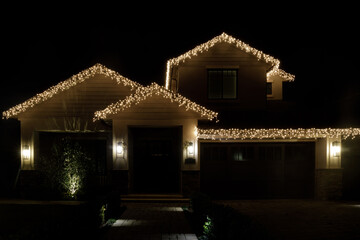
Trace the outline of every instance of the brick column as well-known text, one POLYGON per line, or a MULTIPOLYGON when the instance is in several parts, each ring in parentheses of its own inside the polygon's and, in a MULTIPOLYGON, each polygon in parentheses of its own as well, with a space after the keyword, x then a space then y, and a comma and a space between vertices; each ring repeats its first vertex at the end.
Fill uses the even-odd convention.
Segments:
POLYGON ((182 194, 187 197, 191 195, 192 193, 200 191, 200 171, 182 171, 182 194))
POLYGON ((342 197, 343 179, 343 169, 316 169, 315 176, 315 198, 321 200, 336 200, 341 198, 342 197))

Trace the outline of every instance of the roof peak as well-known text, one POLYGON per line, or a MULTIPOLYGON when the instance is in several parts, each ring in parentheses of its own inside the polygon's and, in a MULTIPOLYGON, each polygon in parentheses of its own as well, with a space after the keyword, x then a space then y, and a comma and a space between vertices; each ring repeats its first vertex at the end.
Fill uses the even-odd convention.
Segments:
MULTIPOLYGON (((216 36, 208 41, 199 45, 192 49, 177 57, 169 59, 167 62, 165 87, 169 90, 170 82, 170 69, 174 66, 178 65, 193 57, 198 55, 200 53, 208 51, 209 49, 213 47, 217 44, 223 42, 235 45, 239 49, 243 51, 256 57, 259 61, 261 60, 272 65, 271 75, 275 75, 279 73, 280 60, 277 59, 257 49, 252 47, 248 44, 224 32, 223 31, 220 35, 216 36)), ((282 70, 281 73, 283 73, 282 76, 286 76, 285 80, 290 80, 290 81, 294 80, 295 75, 288 74, 282 70)))
POLYGON ((177 102, 179 107, 185 107, 186 110, 192 110, 199 113, 202 116, 206 116, 210 120, 216 119, 218 114, 196 103, 177 93, 175 93, 158 84, 154 82, 147 86, 142 86, 136 89, 135 93, 134 93, 123 99, 111 104, 104 109, 99 111, 95 112, 93 120, 105 119, 109 114, 115 114, 133 106, 138 104, 146 99, 155 95, 162 95, 163 97, 171 100, 171 102, 177 102))
POLYGON ((51 87, 41 93, 36 94, 36 95, 22 103, 15 106, 3 112, 3 118, 7 119, 15 116, 21 113, 26 111, 27 109, 45 101, 51 98, 55 95, 59 93, 67 90, 83 82, 96 74, 102 74, 116 80, 117 84, 122 83, 126 86, 130 86, 132 89, 141 86, 140 84, 129 79, 121 75, 115 71, 110 69, 99 63, 97 63, 90 67, 51 87))

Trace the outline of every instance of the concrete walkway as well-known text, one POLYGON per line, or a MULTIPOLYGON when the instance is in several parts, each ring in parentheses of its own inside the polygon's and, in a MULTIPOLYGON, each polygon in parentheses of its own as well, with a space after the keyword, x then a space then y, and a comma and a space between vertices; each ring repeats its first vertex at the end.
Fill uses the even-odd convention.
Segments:
POLYGON ((128 240, 129 239, 144 240, 142 239, 151 240, 176 240, 174 239, 183 240, 197 240, 196 236, 192 231, 186 219, 182 209, 183 203, 126 203, 126 209, 121 218, 116 221, 109 230, 104 238, 109 240, 116 239, 128 240))

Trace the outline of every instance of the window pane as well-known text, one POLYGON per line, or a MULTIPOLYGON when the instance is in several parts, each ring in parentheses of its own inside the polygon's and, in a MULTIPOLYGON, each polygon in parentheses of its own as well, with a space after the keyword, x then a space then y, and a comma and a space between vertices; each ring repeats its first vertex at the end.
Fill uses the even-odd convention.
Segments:
POLYGON ((220 70, 208 70, 208 97, 211 99, 218 99, 222 98, 222 71, 220 70))
POLYGON ((236 70, 223 70, 223 98, 226 99, 233 99, 237 97, 236 95, 237 91, 237 77, 236 70))
POLYGON ((267 82, 266 85, 266 89, 267 95, 272 95, 272 83, 271 82, 267 82))

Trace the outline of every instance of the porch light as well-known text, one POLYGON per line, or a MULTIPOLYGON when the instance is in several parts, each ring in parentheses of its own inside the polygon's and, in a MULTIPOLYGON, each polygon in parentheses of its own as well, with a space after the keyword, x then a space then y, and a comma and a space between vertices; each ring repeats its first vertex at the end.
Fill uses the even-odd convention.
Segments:
POLYGON ((338 141, 334 141, 333 143, 332 141, 331 149, 331 153, 333 157, 340 157, 341 148, 340 146, 340 142, 338 141))
POLYGON ((119 142, 117 143, 116 152, 117 156, 122 157, 124 153, 124 146, 123 142, 119 142))
POLYGON ((24 145, 22 151, 22 155, 24 160, 29 160, 30 158, 30 146, 28 145, 24 145))
POLYGON ((189 142, 187 148, 188 157, 195 155, 194 154, 194 146, 193 142, 189 142))

